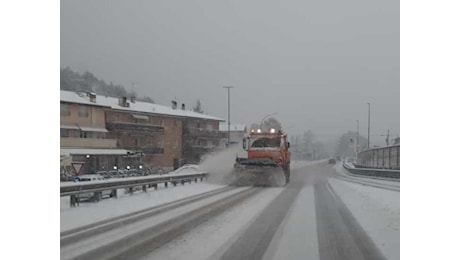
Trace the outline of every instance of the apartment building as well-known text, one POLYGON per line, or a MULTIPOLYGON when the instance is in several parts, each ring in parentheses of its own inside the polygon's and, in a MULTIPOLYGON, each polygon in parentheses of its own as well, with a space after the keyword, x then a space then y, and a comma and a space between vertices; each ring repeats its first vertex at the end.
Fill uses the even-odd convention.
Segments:
MULTIPOLYGON (((97 96, 93 93, 78 93, 66 91, 61 91, 60 102, 60 139, 61 155, 72 157, 69 161, 82 163, 83 166, 79 173, 82 174, 111 169, 115 165, 123 161, 123 157, 127 155, 130 151, 123 149, 117 149, 117 140, 108 137, 108 131, 106 127, 105 114, 110 107, 97 102, 97 96)), ((71 170, 70 165, 63 165, 67 170, 71 170)))
MULTIPOLYGON (((104 132, 96 138, 110 140, 113 154, 117 151, 123 152, 123 160, 115 160, 109 168, 116 164, 118 168, 128 166, 135 167, 145 165, 154 168, 160 167, 166 170, 172 170, 186 163, 198 162, 201 156, 219 145, 218 123, 224 120, 215 117, 186 110, 184 105, 179 109, 174 101, 171 107, 138 101, 133 98, 123 97, 117 98, 64 91, 61 91, 61 103, 66 103, 72 106, 91 105, 99 108, 97 118, 103 113, 104 122, 98 121, 91 126, 104 132), (71 96, 74 99, 66 98, 62 97, 71 96)), ((69 125, 76 124, 76 118, 66 118, 65 123, 61 115, 61 130, 63 124, 69 125)), ((61 139, 61 153, 63 150, 63 143, 61 139)), ((95 144, 88 144, 87 149, 95 144)), ((83 110, 84 108, 73 108, 83 110)), ((61 104, 61 113, 63 109, 61 104)))

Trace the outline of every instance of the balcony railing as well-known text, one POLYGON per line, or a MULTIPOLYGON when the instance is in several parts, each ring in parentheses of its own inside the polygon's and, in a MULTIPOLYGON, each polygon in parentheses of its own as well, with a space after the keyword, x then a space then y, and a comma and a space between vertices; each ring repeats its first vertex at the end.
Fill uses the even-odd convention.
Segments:
POLYGON ((164 152, 164 148, 145 148, 141 150, 146 154, 163 154, 164 152))
POLYGON ((140 147, 131 146, 127 147, 123 147, 124 149, 141 152, 145 154, 163 154, 164 152, 164 148, 152 147, 148 147, 142 148, 140 147))
POLYGON ((61 137, 60 140, 60 146, 63 147, 74 147, 95 148, 116 148, 117 140, 113 139, 109 139, 87 138, 83 138, 65 137, 61 137))
POLYGON ((226 136, 226 134, 218 131, 219 130, 211 130, 196 128, 186 128, 185 131, 185 133, 190 135, 202 137, 213 138, 222 138, 226 136))
POLYGON ((147 124, 130 123, 118 122, 112 122, 110 123, 106 123, 106 126, 109 131, 116 132, 137 132, 160 133, 164 133, 164 127, 162 126, 147 124))

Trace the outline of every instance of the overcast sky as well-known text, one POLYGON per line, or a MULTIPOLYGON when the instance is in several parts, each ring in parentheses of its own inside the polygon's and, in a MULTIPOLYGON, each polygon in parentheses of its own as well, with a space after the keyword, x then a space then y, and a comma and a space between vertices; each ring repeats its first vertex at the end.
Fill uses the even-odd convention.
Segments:
POLYGON ((156 103, 168 105, 173 98, 191 108, 199 98, 205 113, 227 119, 227 91, 223 86, 235 86, 231 91, 231 122, 251 125, 272 112, 289 134, 299 134, 310 129, 321 139, 338 137, 348 130, 356 131, 358 119, 362 135, 367 136, 368 101, 371 103, 371 142, 382 145, 388 128, 392 135, 398 135, 400 126, 399 1, 340 0, 226 1, 168 1, 113 0, 97 1, 81 0, 77 1, 61 0, 61 67, 67 66, 79 72, 89 71, 105 81, 125 85, 129 91, 133 82, 135 91, 142 96, 150 96, 156 103))

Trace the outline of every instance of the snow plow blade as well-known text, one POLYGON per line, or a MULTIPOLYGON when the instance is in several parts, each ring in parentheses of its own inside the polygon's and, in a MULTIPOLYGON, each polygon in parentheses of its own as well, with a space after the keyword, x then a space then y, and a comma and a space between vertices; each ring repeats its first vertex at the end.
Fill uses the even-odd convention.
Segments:
POLYGON ((234 186, 253 186, 276 187, 285 186, 285 175, 282 167, 274 164, 272 160, 258 159, 257 160, 244 158, 238 158, 234 166, 233 170, 230 174, 227 179, 227 184, 234 186))

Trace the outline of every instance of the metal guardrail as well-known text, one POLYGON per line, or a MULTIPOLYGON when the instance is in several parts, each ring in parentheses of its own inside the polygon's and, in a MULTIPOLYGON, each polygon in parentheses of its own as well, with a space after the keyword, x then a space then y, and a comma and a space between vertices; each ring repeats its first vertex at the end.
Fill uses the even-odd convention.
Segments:
POLYGON ((202 181, 203 179, 207 178, 208 174, 207 172, 200 172, 202 173, 177 175, 168 174, 163 176, 139 177, 135 177, 113 181, 113 179, 106 181, 82 182, 72 183, 68 185, 61 186, 60 191, 60 197, 70 196, 70 207, 76 207, 80 202, 80 195, 83 194, 93 193, 92 197, 94 201, 99 201, 102 197, 102 191, 111 191, 111 197, 117 197, 117 189, 128 189, 129 193, 132 194, 135 187, 142 187, 142 191, 145 193, 148 187, 152 187, 157 188, 157 184, 163 184, 167 187, 169 182, 170 183, 175 186, 179 183, 183 184, 187 182, 191 183, 193 181, 197 182, 198 180, 202 181))
POLYGON ((352 167, 345 162, 344 161, 343 166, 343 167, 351 173, 353 174, 367 176, 372 176, 385 178, 400 179, 400 171, 398 170, 383 169, 371 168, 358 168, 352 167))

